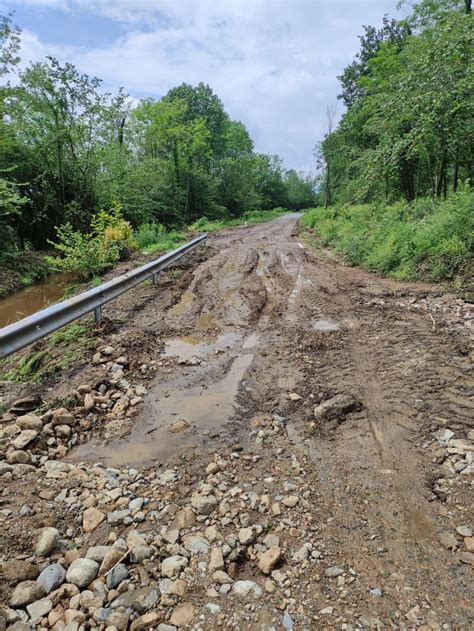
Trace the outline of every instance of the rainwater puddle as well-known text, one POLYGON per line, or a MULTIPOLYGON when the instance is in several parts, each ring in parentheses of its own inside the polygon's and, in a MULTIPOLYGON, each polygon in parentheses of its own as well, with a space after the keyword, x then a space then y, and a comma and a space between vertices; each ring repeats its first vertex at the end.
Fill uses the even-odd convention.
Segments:
POLYGON ((181 299, 180 302, 175 305, 170 309, 169 313, 173 315, 183 315, 188 312, 195 297, 193 292, 190 289, 186 290, 181 299))
POLYGON ((331 320, 320 319, 312 323, 312 328, 317 331, 325 332, 336 331, 340 329, 340 325, 336 322, 331 320))
POLYGON ((220 328, 218 323, 213 315, 209 313, 202 313, 199 317, 196 327, 197 331, 206 331, 210 329, 216 329, 220 328))
POLYGON ((241 337, 238 333, 229 333, 218 336, 209 336, 191 335, 173 338, 166 340, 164 355, 166 357, 178 357, 183 360, 190 360, 194 357, 203 358, 219 349, 224 350, 237 344, 241 337))
POLYGON ((221 432, 224 424, 233 415, 235 399, 241 381, 254 356, 250 352, 236 356, 228 373, 223 378, 208 385, 187 386, 185 381, 174 384, 172 391, 163 391, 163 386, 160 382, 151 390, 141 417, 136 423, 128 437, 102 446, 94 440, 77 448, 73 454, 74 462, 85 460, 104 463, 109 466, 122 466, 127 463, 130 465, 147 463, 155 459, 164 461, 173 453, 187 447, 199 447, 205 442, 209 441, 209 436, 221 432), (170 429, 180 420, 186 421, 187 429, 175 433, 170 429))

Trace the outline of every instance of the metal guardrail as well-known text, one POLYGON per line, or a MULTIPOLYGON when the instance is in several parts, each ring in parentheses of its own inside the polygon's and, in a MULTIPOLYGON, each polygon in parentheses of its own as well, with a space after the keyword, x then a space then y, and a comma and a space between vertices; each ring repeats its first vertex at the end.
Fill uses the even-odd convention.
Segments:
POLYGON ((39 311, 21 320, 0 329, 0 358, 6 357, 55 331, 90 312, 94 312, 96 321, 100 321, 102 314, 102 306, 140 283, 152 277, 156 285, 159 272, 166 268, 205 241, 208 235, 204 234, 176 249, 145 265, 83 293, 39 311))

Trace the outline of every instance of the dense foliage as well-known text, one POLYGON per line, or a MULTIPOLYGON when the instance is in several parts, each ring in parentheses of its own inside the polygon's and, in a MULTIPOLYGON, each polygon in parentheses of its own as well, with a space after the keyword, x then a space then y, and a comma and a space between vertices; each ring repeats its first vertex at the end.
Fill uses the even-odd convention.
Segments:
POLYGON ((459 278, 465 290, 472 281, 474 241, 474 195, 471 191, 473 171, 473 124, 472 17, 470 0, 421 0, 412 6, 412 14, 402 22, 384 17, 382 28, 365 27, 359 52, 340 77, 342 89, 340 96, 347 108, 338 125, 334 127, 334 109, 328 109, 328 132, 315 151, 321 171, 320 201, 326 208, 316 208, 306 213, 303 222, 316 231, 324 244, 331 245, 351 263, 402 279, 422 278, 436 281, 459 278))
POLYGON ((400 201, 387 206, 384 202, 374 202, 370 204, 313 209, 305 214, 303 221, 307 226, 316 229, 324 244, 331 245, 352 264, 361 265, 372 271, 392 275, 400 279, 421 278, 437 281, 453 278, 458 275, 468 276, 473 272, 469 267, 474 247, 474 210, 473 197, 470 192, 457 192, 446 199, 420 198, 414 202, 400 201))
POLYGON ((255 153, 251 137, 242 123, 231 120, 219 98, 203 83, 195 87, 185 84, 172 89, 160 100, 146 99, 135 105, 121 89, 116 95, 104 93, 100 80, 80 73, 70 63, 62 64, 52 58, 30 65, 23 71, 18 70, 20 34, 8 16, 0 19, 0 77, 4 79, 0 94, 0 237, 3 250, 29 245, 42 249, 55 235, 55 228, 64 225, 62 232, 88 231, 91 220, 100 208, 111 209, 114 203, 120 203, 124 218, 136 229, 142 224, 156 223, 178 229, 204 216, 211 220, 239 218, 249 210, 282 207, 300 209, 314 204, 314 180, 294 171, 285 171, 278 157, 255 153), (14 73, 15 81, 7 82, 14 73))
POLYGON ((415 5, 412 15, 403 21, 385 19, 381 30, 366 26, 357 58, 345 69, 341 77, 343 101, 348 108, 336 129, 330 131, 317 149, 320 160, 325 169, 322 185, 323 198, 327 205, 342 203, 357 203, 383 199, 390 202, 402 197, 409 201, 421 196, 446 197, 450 191, 456 191, 462 181, 472 180, 473 172, 472 150, 474 102, 472 98, 473 73, 472 54, 472 15, 469 2, 462 0, 423 0, 415 5))
POLYGON ((138 246, 137 242, 134 237, 132 226, 123 219, 120 205, 115 204, 109 212, 102 210, 92 217, 90 227, 85 231, 76 231, 69 221, 56 229, 56 242, 50 242, 62 256, 48 258, 52 268, 72 273, 80 279, 86 280, 112 267, 120 260, 127 259, 138 246))

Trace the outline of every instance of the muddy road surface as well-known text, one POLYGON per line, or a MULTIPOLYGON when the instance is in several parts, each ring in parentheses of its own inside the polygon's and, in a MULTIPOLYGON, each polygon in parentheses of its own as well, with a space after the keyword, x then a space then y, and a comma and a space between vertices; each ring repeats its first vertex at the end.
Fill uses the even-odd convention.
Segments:
MULTIPOLYGON (((33 443, 21 448, 33 456, 29 464, 11 464, 12 447, 6 444, 3 561, 70 567, 71 558, 63 549, 73 544, 83 559, 92 545, 113 547, 124 540, 123 575, 117 583, 97 569, 83 604, 80 586, 59 597, 19 619, 30 625, 39 609, 37 628, 77 628, 238 629, 474 629, 473 589, 474 527, 473 457, 474 431, 472 316, 469 305, 431 285, 396 283, 341 264, 332 254, 308 244, 295 218, 285 218, 261 225, 211 234, 206 254, 192 255, 188 262, 164 275, 158 288, 143 285, 107 307, 107 316, 119 325, 111 333, 104 332, 91 362, 59 380, 45 399, 74 392, 85 400, 69 411, 79 428, 69 433, 61 451, 55 427, 73 426, 54 410, 38 415, 43 425, 53 426, 49 448, 33 443), (34 553, 35 533, 46 525, 58 527, 62 543, 47 561, 34 553), (114 605, 121 594, 146 587, 157 591, 152 605, 114 605), (145 560, 131 554, 130 532, 143 537, 142 547, 150 548, 145 560), (38 507, 38 467, 46 468, 49 493, 38 507), (105 517, 92 531, 84 522, 84 512, 92 507, 105 517), (21 524, 14 517, 24 505, 34 507, 21 524)), ((16 582, 4 578, 6 605, 16 582)), ((10 603, 10 621, 21 608, 10 603)), ((63 586, 75 582, 68 574, 63 586)))

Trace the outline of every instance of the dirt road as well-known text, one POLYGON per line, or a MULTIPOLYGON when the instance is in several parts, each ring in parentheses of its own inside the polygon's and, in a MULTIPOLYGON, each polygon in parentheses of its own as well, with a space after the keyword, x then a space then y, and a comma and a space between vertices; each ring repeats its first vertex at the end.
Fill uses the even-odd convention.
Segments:
MULTIPOLYGON (((474 421, 472 393, 472 318, 468 306, 432 286, 396 283, 341 264, 330 253, 309 247, 300 235, 296 217, 211 235, 208 254, 163 278, 160 288, 141 287, 107 308, 112 320, 121 321, 120 332, 104 340, 112 346, 125 346, 133 361, 121 362, 146 378, 150 362, 154 369, 143 398, 129 415, 109 413, 95 428, 95 437, 70 451, 64 462, 73 464, 102 462, 107 467, 148 471, 171 464, 185 480, 177 491, 182 501, 208 482, 218 495, 240 498, 241 504, 227 519, 221 496, 218 516, 201 518, 208 528, 215 525, 240 544, 235 577, 262 585, 264 594, 239 605, 214 586, 210 578, 195 579, 189 566, 192 586, 186 604, 194 612, 181 628, 290 629, 473 629, 473 482, 472 451, 474 421), (272 573, 258 571, 259 558, 271 549, 280 551, 272 573), (205 467, 221 458, 227 463, 229 479, 214 479, 205 467), (283 515, 257 504, 264 497, 283 505, 283 515), (254 529, 254 538, 245 544, 235 527, 254 529), (219 608, 218 619, 209 614, 209 599, 219 608), (260 540, 273 532, 279 540, 271 545, 260 540)), ((96 357, 95 366, 86 367, 55 388, 62 394, 82 383, 98 383, 103 365, 96 357)))

